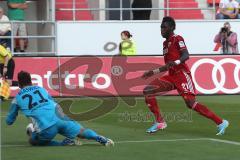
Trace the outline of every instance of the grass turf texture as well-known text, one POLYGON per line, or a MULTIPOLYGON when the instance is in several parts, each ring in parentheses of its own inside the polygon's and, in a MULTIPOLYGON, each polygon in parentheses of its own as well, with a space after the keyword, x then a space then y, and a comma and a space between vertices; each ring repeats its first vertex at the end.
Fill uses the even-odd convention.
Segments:
MULTIPOLYGON (((5 118, 9 105, 9 101, 3 103, 1 107, 1 149, 2 153, 1 158, 4 160, 51 160, 55 159, 68 160, 77 160, 81 159, 88 160, 101 159, 105 160, 132 159, 130 160, 149 159, 154 159, 201 160, 219 160, 234 159, 238 160, 240 156, 240 151, 239 122, 240 116, 239 95, 229 96, 202 96, 198 97, 198 101, 202 102, 219 115, 230 121, 230 125, 224 136, 216 136, 216 126, 212 121, 201 116, 194 112, 192 112, 186 108, 181 97, 169 96, 158 97, 158 102, 161 107, 161 111, 164 112, 168 120, 168 127, 164 130, 150 135, 144 132, 151 124, 151 119, 148 115, 148 110, 142 98, 137 98, 137 105, 134 107, 130 107, 120 99, 117 109, 100 118, 85 122, 80 122, 83 126, 94 129, 99 133, 113 139, 116 143, 114 147, 106 148, 92 141, 83 141, 83 146, 49 147, 31 147, 27 142, 27 137, 25 131, 28 120, 20 114, 13 126, 7 126, 5 123, 5 118), (218 140, 229 140, 220 143, 218 140), (210 140, 210 138, 217 139, 217 141, 210 140), (180 116, 179 113, 181 113, 186 116, 180 116), (230 142, 237 142, 233 144, 230 142)), ((71 109, 74 112, 83 112, 89 110, 92 106, 96 106, 99 100, 93 99, 74 99, 75 101, 71 109)), ((64 137, 58 136, 56 138, 60 140, 64 137)))

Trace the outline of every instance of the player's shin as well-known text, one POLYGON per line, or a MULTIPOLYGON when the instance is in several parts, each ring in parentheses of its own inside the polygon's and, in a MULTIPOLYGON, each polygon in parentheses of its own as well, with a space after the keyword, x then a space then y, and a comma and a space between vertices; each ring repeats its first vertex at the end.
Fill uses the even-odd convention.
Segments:
POLYGON ((211 119, 212 120, 218 125, 222 123, 223 121, 223 120, 209 109, 205 106, 197 102, 196 101, 193 107, 194 110, 196 111, 200 114, 207 118, 211 119))
POLYGON ((92 139, 96 140, 98 136, 98 134, 94 131, 90 129, 84 129, 83 131, 79 131, 81 132, 79 136, 87 139, 92 139))
POLYGON ((110 139, 103 136, 99 135, 94 131, 90 129, 85 129, 81 132, 80 130, 80 133, 78 137, 81 137, 79 138, 83 137, 83 138, 96 140, 96 141, 105 146, 109 146, 112 145, 113 147, 114 143, 111 139, 110 139))
POLYGON ((164 122, 164 120, 160 112, 159 105, 158 107, 157 101, 155 96, 145 96, 145 101, 148 107, 153 114, 155 118, 155 121, 159 123, 164 122))

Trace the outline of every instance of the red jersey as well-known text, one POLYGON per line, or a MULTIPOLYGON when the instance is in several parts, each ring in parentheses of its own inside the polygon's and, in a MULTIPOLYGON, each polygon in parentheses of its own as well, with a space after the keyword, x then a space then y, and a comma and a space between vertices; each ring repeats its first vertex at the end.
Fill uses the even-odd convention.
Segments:
MULTIPOLYGON (((186 46, 184 40, 181 36, 173 34, 169 39, 164 41, 163 46, 163 52, 165 63, 168 63, 170 61, 175 61, 180 59, 181 55, 181 50, 186 49, 188 48, 186 46)), ((181 70, 183 70, 188 73, 190 73, 190 71, 188 67, 185 63, 186 62, 182 62, 182 63, 169 69, 169 74, 172 75, 177 72, 181 70)))

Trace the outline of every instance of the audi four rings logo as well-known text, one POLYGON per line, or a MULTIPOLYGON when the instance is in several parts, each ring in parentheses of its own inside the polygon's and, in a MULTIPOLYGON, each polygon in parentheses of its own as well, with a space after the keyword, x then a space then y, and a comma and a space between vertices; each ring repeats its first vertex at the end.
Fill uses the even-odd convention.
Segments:
POLYGON ((240 80, 239 75, 240 67, 240 63, 238 60, 230 58, 225 58, 221 60, 217 61, 212 59, 206 58, 198 60, 194 63, 191 69, 193 80, 195 84, 197 90, 202 93, 209 94, 214 94, 220 92, 220 91, 227 94, 235 94, 240 92, 240 80), (200 87, 196 81, 195 73, 197 69, 201 68, 201 64, 202 66, 204 64, 211 64, 213 65, 212 74, 212 79, 213 83, 215 86, 215 88, 211 89, 207 89, 200 87), (235 66, 233 73, 234 79, 237 86, 236 87, 231 89, 227 88, 224 87, 224 86, 226 82, 226 77, 228 77, 223 67, 223 64, 234 64, 235 66), (221 78, 220 76, 220 81, 218 81, 217 76, 218 71, 219 71, 221 78))

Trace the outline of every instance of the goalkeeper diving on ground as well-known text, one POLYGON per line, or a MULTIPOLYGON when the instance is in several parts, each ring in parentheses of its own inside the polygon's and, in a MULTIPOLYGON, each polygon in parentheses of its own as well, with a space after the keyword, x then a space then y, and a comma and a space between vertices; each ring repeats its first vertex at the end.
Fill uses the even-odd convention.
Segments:
POLYGON ((44 88, 37 86, 32 85, 31 77, 29 73, 24 71, 18 72, 18 80, 20 89, 21 89, 13 100, 8 114, 6 120, 7 125, 12 125, 15 121, 19 110, 28 118, 32 119, 32 123, 27 127, 27 132, 29 136, 29 143, 34 146, 56 146, 75 145, 79 144, 76 138, 83 138, 96 141, 105 146, 114 145, 114 142, 110 139, 103 136, 99 135, 93 130, 84 128, 82 125, 66 116, 63 112, 61 108, 53 99, 44 88), (57 134, 59 134, 67 138, 61 141, 53 140, 57 134))

